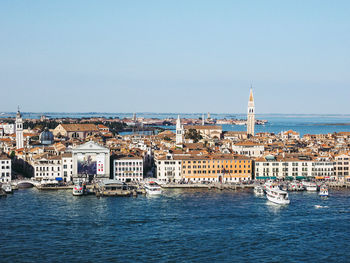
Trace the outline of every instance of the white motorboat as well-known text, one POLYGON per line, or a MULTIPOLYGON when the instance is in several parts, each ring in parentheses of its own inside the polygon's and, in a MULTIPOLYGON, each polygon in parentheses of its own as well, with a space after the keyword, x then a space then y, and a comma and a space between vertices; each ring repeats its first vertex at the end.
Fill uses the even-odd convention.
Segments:
POLYGON ((264 191, 262 186, 258 185, 257 184, 254 188, 254 194, 260 196, 264 195, 264 191))
POLYGON ((80 196, 84 194, 84 190, 83 187, 81 183, 78 183, 74 185, 72 194, 75 196, 80 196))
POLYGON ((160 195, 162 192, 162 190, 160 186, 155 182, 151 181, 151 182, 146 183, 144 186, 147 194, 150 195, 160 195))
POLYGON ((290 202, 288 194, 286 191, 283 191, 277 188, 270 188, 272 189, 267 189, 266 194, 266 196, 268 200, 277 204, 289 204, 290 202))
POLYGON ((324 185, 323 184, 320 188, 319 196, 324 197, 328 197, 329 195, 328 188, 324 185))
POLYGON ((2 186, 2 189, 7 193, 5 194, 9 194, 13 193, 13 190, 11 184, 7 183, 8 184, 2 184, 1 188, 2 186))
POLYGON ((317 190, 317 184, 313 182, 303 182, 303 184, 304 188, 308 191, 316 192, 317 190))

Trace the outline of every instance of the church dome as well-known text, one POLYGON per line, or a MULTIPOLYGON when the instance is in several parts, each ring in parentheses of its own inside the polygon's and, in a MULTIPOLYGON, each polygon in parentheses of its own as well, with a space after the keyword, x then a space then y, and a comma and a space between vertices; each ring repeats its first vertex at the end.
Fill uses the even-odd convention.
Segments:
POLYGON ((41 133, 39 138, 41 143, 42 144, 46 145, 53 144, 54 140, 54 137, 52 131, 51 133, 47 127, 46 127, 42 133, 41 133))

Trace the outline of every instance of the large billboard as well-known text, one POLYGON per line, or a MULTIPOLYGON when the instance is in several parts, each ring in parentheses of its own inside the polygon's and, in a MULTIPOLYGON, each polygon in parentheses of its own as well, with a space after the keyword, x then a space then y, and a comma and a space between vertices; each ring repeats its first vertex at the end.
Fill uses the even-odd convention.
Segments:
POLYGON ((78 174, 82 174, 93 175, 97 174, 96 155, 94 154, 85 154, 87 155, 83 155, 77 156, 78 171, 78 174))

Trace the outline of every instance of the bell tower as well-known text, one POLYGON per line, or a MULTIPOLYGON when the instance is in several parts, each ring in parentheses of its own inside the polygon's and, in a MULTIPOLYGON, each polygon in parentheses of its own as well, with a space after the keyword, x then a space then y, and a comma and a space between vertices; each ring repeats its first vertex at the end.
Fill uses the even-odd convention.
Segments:
POLYGON ((254 136, 255 120, 255 110, 253 92, 252 88, 251 86, 249 99, 248 106, 247 123, 247 133, 248 137, 250 136, 254 136))
POLYGON ((23 148, 24 144, 23 139, 23 122, 22 117, 18 106, 18 112, 17 110, 15 125, 16 123, 16 149, 18 149, 23 148))

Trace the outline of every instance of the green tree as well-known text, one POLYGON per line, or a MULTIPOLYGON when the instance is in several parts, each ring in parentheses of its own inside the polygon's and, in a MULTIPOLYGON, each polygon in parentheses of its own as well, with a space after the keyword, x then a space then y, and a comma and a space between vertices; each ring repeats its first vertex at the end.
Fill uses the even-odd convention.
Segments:
POLYGON ((192 139, 194 143, 198 142, 199 140, 203 139, 203 138, 200 133, 201 132, 199 132, 195 129, 190 129, 186 132, 185 137, 187 139, 192 139))

